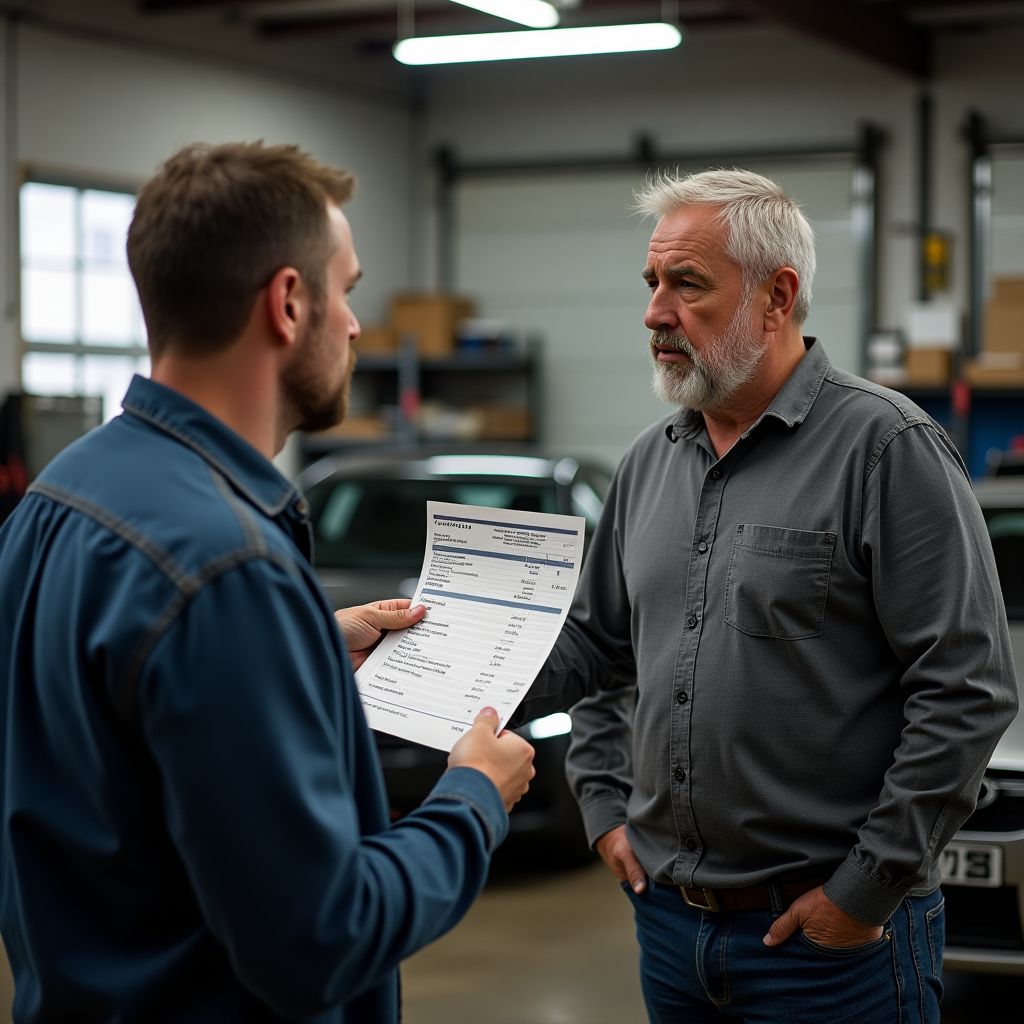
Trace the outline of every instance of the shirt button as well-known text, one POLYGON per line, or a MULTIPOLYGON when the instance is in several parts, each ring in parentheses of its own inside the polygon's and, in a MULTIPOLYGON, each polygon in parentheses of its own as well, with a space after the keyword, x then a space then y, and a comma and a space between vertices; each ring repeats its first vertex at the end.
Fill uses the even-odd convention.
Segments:
POLYGON ((708 544, 702 541, 698 545, 697 549, 701 554, 705 553, 708 549, 708 544))
POLYGON ((697 841, 692 837, 686 837, 683 843, 684 848, 688 851, 691 852, 695 851, 697 847, 697 841))
POLYGON ((684 780, 686 775, 685 770, 681 767, 676 767, 674 772, 674 776, 676 780, 680 782, 684 780))
POLYGON ((721 475, 721 471, 718 469, 714 469, 711 474, 712 479, 716 480, 720 479, 721 475))
POLYGON ((299 515, 304 517, 308 516, 310 509, 308 502, 303 498, 298 498, 295 503, 295 508, 299 515))
POLYGON ((695 628, 698 620, 695 616, 691 615, 685 619, 685 625, 689 628, 695 628))
POLYGON ((682 690, 677 692, 676 700, 680 704, 685 704, 688 700, 688 696, 686 692, 682 690))

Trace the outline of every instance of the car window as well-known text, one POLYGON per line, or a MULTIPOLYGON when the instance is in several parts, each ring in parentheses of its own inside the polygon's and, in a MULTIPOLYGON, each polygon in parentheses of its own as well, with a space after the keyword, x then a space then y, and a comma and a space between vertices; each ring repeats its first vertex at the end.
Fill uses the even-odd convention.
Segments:
POLYGON ((406 569, 414 574, 422 563, 426 534, 426 501, 432 500, 551 513, 557 511, 554 484, 541 480, 487 481, 365 479, 328 479, 310 489, 306 496, 310 505, 314 536, 314 561, 317 567, 340 569, 406 569))
POLYGON ((1008 618, 1019 621, 1024 620, 1024 509, 985 509, 985 514, 994 552, 1008 618))

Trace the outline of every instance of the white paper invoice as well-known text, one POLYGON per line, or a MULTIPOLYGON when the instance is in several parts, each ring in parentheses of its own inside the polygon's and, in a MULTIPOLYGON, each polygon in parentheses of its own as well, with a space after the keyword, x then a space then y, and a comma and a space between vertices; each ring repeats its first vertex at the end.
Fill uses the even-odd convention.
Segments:
POLYGON ((412 601, 427 606, 426 618, 408 629, 389 633, 356 673, 356 680, 370 727, 445 751, 470 727, 481 707, 496 707, 503 727, 542 666, 564 622, 576 588, 584 543, 584 521, 581 517, 518 511, 431 501, 427 503, 427 537, 422 571, 412 601))

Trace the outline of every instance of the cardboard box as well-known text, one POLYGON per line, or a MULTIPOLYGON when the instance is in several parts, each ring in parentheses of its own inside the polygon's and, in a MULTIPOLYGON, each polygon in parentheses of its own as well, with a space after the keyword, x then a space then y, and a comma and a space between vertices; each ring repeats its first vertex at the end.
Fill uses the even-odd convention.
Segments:
POLYGON ((417 351, 424 356, 445 356, 451 354, 456 346, 456 329, 460 321, 473 315, 475 310, 472 302, 465 298, 439 293, 425 294, 400 294, 393 297, 391 311, 391 326, 402 344, 408 336, 414 338, 417 351))
POLYGON ((386 432, 386 425, 379 415, 347 415, 342 422, 326 430, 315 433, 310 436, 328 439, 334 438, 343 439, 374 440, 384 437, 386 432))
POLYGON ((905 383, 910 386, 944 386, 949 383, 951 372, 951 353, 947 348, 909 348, 906 353, 906 376, 905 383))
POLYGON ((479 416, 478 438, 486 440, 528 440, 531 434, 532 424, 529 408, 521 406, 482 405, 473 407, 472 411, 479 416))
POLYGON ((353 346, 358 354, 393 354, 397 349, 397 334, 390 326, 372 326, 362 328, 360 335, 353 346))
POLYGON ((996 277, 994 281, 993 298, 996 302, 1020 305, 1024 305, 1024 277, 996 277))
POLYGON ((1024 353, 984 352, 964 366, 964 376, 968 383, 975 386, 1016 388, 1024 386, 1024 353))
POLYGON ((906 384, 908 376, 906 369, 903 365, 888 367, 873 367, 869 369, 866 375, 869 380, 885 387, 897 389, 906 384))
POLYGON ((908 349, 924 348, 929 349, 955 349, 959 346, 961 330, 959 310, 951 304, 944 302, 913 303, 908 310, 907 319, 906 340, 908 349))
POLYGON ((989 301, 985 307, 984 330, 984 350, 992 352, 1011 352, 1024 353, 1024 302, 1008 302, 997 298, 989 301))

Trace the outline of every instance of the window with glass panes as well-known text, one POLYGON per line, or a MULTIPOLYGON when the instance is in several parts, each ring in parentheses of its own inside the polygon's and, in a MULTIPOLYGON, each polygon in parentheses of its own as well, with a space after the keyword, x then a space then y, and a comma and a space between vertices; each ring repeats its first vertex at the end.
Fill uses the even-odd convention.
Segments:
POLYGON ((143 320, 125 256, 125 241, 134 205, 133 193, 30 179, 20 187, 21 331, 24 347, 22 362, 22 389, 35 395, 94 395, 102 398, 104 419, 119 414, 120 403, 133 372, 149 373, 143 320))

